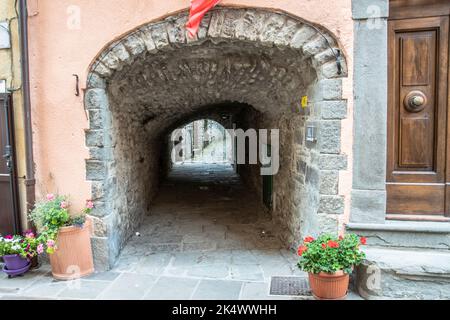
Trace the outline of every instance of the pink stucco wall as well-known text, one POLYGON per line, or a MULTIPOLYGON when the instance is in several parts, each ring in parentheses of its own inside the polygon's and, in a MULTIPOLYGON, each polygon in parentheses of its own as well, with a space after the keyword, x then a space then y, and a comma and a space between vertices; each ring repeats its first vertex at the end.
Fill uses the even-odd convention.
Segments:
MULTIPOLYGON (((148 0, 30 0, 29 4, 30 54, 34 136, 34 147, 38 197, 50 191, 70 195, 74 208, 80 208, 90 196, 90 184, 85 181, 85 163, 88 153, 84 140, 84 130, 89 126, 83 105, 83 95, 75 96, 75 79, 72 74, 79 74, 81 90, 85 86, 88 67, 95 57, 107 43, 137 26, 189 7, 189 0, 170 0, 166 1, 148 0), (80 24, 76 24, 78 12, 80 24)), ((344 97, 349 100, 348 119, 343 121, 342 134, 342 151, 349 155, 349 168, 341 173, 340 193, 347 195, 344 220, 348 216, 351 184, 352 90, 352 65, 353 23, 351 19, 351 0, 223 0, 221 5, 228 5, 273 8, 283 10, 309 21, 322 25, 336 35, 344 50, 349 68, 349 77, 344 80, 344 97)))

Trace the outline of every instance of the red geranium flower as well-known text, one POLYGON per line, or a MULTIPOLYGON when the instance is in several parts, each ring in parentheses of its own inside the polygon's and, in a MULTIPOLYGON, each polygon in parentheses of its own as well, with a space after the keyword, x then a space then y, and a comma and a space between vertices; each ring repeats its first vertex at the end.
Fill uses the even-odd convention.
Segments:
POLYGON ((299 246, 298 251, 299 252, 297 252, 299 256, 302 256, 304 252, 308 251, 307 250, 307 247, 303 245, 301 246, 299 246))
POLYGON ((362 245, 366 245, 367 241, 367 238, 365 237, 360 237, 360 242, 362 245))
POLYGON ((335 241, 329 240, 327 244, 328 244, 328 247, 333 248, 337 248, 339 247, 339 243, 335 241))
POLYGON ((314 238, 310 236, 306 236, 308 237, 305 237, 304 241, 305 243, 309 243, 315 240, 314 239, 314 238))
POLYGON ((322 243, 322 245, 321 245, 323 249, 326 249, 327 245, 326 247, 326 244, 322 243))

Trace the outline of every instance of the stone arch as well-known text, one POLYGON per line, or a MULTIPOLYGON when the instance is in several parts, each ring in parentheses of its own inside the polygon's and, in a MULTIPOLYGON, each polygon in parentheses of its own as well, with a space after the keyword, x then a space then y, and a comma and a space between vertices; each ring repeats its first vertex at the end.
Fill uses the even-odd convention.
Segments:
POLYGON ((231 101, 247 103, 260 109, 250 117, 257 118, 262 114, 267 115, 266 124, 286 126, 286 150, 297 155, 293 160, 286 156, 284 179, 289 179, 287 185, 296 191, 290 196, 292 201, 291 216, 281 217, 287 225, 286 241, 294 245, 303 234, 324 230, 337 231, 337 216, 343 212, 344 198, 338 194, 339 170, 346 169, 347 160, 340 148, 341 120, 347 117, 346 101, 342 99, 342 78, 347 76, 347 66, 338 42, 328 31, 285 13, 253 8, 236 8, 218 7, 205 15, 195 40, 186 36, 187 11, 140 27, 108 45, 90 66, 85 97, 85 107, 89 113, 89 128, 86 132, 86 143, 91 157, 86 160, 86 179, 92 182, 92 197, 97 207, 93 212, 95 222, 94 253, 99 267, 112 265, 124 242, 139 221, 139 217, 127 216, 110 200, 140 202, 132 194, 118 198, 117 179, 118 171, 117 150, 130 147, 122 145, 113 134, 114 130, 125 132, 127 143, 135 143, 136 137, 126 132, 130 127, 143 128, 158 137, 164 130, 194 111, 193 107, 231 101), (306 137, 306 127, 318 130, 318 141, 307 141, 306 137), (302 95, 309 96, 309 108, 303 109, 298 107, 302 95), (254 90, 254 83, 261 83, 257 95, 254 90), (164 104, 170 104, 174 108, 166 110, 164 104), (146 95, 145 101, 135 97, 146 95), (136 110, 142 110, 133 120, 136 110), (131 76, 141 72, 138 77, 131 76))

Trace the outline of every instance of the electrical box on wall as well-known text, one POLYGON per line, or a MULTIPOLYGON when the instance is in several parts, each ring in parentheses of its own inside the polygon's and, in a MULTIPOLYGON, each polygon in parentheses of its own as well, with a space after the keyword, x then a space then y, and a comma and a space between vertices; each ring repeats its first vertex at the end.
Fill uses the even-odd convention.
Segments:
POLYGON ((0 49, 8 49, 11 47, 10 34, 9 29, 9 25, 7 21, 3 21, 1 22, 0 23, 0 49))
POLYGON ((306 142, 311 142, 313 143, 317 141, 317 128, 313 123, 312 125, 311 123, 306 125, 306 134, 305 136, 306 142))

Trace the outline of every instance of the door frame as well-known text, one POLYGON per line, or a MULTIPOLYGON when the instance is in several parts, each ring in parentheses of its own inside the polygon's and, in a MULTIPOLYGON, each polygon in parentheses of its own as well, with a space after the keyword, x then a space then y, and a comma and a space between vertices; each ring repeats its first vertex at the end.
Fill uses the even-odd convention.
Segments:
MULTIPOLYGON (((6 121, 6 132, 7 136, 6 139, 7 143, 10 147, 11 164, 10 175, 10 181, 11 203, 13 214, 12 220, 14 225, 12 226, 15 233, 21 233, 20 205, 19 204, 18 179, 17 168, 16 154, 14 117, 14 112, 12 94, 8 93, 0 93, 0 104, 1 112, 4 112, 6 121)), ((0 155, 3 159, 6 150, 0 150, 0 155)))

